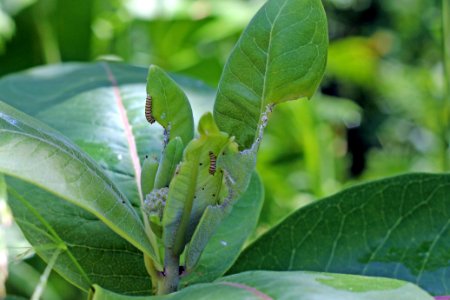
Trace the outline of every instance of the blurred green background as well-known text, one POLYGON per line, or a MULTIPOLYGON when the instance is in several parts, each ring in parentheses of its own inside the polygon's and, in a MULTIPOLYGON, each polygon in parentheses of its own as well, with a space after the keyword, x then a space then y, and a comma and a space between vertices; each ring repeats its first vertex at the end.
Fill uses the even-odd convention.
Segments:
MULTIPOLYGON (((266 187, 266 199, 256 236, 268 229, 297 208, 359 182, 411 171, 441 172, 449 169, 448 94, 444 75, 442 9, 440 0, 322 0, 329 19, 330 48, 327 72, 320 90, 312 101, 293 102, 277 107, 268 126, 259 156, 258 168, 266 187)), ((217 85, 225 61, 241 32, 252 16, 265 1, 259 0, 18 0, 0 0, 0 76, 39 65, 73 61, 91 61, 99 59, 121 60, 127 63, 144 66, 154 63, 168 70, 200 79, 213 87, 217 85)), ((19 295, 28 297, 26 289, 17 288, 16 266, 8 286, 19 295)), ((21 268, 30 267, 42 271, 42 264, 35 258, 22 263, 21 268)), ((55 276, 50 286, 57 293, 60 279, 55 276)))

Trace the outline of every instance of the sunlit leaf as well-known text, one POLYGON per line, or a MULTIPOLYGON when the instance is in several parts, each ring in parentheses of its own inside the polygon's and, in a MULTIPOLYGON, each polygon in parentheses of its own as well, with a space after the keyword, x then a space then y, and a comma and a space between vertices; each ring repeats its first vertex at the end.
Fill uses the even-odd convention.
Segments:
MULTIPOLYGON (((74 277, 80 279, 76 284, 86 289, 90 282, 89 275, 84 272, 77 261, 68 250, 68 243, 59 237, 49 220, 55 221, 52 209, 58 209, 61 205, 48 206, 48 200, 55 199, 71 203, 86 211, 86 216, 96 221, 101 220, 120 236, 151 257, 155 256, 154 252, 149 243, 139 216, 125 197, 89 157, 61 135, 43 124, 3 103, 0 103, 0 172, 23 181, 15 184, 13 180, 7 180, 7 186, 10 204, 19 224, 29 239, 38 239, 31 244, 38 246, 36 250, 48 259, 51 255, 41 253, 39 246, 46 245, 54 245, 47 250, 51 251, 62 250, 67 253, 78 272, 74 277), (42 213, 50 215, 46 218, 42 217, 42 213), (16 192, 15 186, 23 193, 16 192)), ((69 222, 71 228, 76 230, 72 233, 77 237, 76 228, 77 214, 72 218, 66 218, 57 213, 57 226, 69 222)), ((104 238, 116 235, 110 231, 104 238)), ((64 266, 60 259, 57 265, 64 266)), ((68 262, 68 270, 72 267, 68 262)), ((111 240, 118 240, 114 236, 111 240)), ((79 238, 84 235, 80 233, 79 238)))
POLYGON ((156 66, 152 65, 149 69, 147 80, 147 86, 146 88, 148 96, 152 98, 147 109, 148 117, 153 118, 167 130, 170 138, 180 137, 185 146, 193 138, 194 132, 194 122, 191 107, 188 99, 183 91, 174 80, 169 77, 163 70, 156 66))
POLYGON ((385 299, 408 300, 433 300, 431 296, 413 284, 393 279, 364 277, 360 276, 337 274, 305 272, 286 272, 252 271, 222 278, 212 283, 195 285, 166 296, 146 297, 133 298, 112 293, 98 286, 94 286, 90 293, 90 300, 146 300, 205 299, 243 299, 268 300, 272 299, 283 300, 301 300, 322 299, 345 300, 374 300, 385 299))
POLYGON ((191 141, 185 148, 183 160, 179 167, 179 170, 171 182, 169 189, 166 206, 164 211, 163 222, 164 229, 163 236, 165 246, 174 249, 175 253, 181 254, 186 243, 190 240, 201 217, 207 206, 219 204, 223 197, 222 180, 223 174, 219 172, 210 173, 210 153, 217 155, 229 142, 229 137, 226 133, 220 132, 215 124, 211 114, 206 114, 201 118, 199 126, 200 137, 191 141))
POLYGON ((254 141, 261 115, 269 104, 274 104, 306 97, 311 97, 322 78, 325 67, 328 41, 327 32, 327 20, 320 0, 270 0, 263 6, 252 20, 242 35, 229 58, 225 66, 219 85, 214 111, 214 115, 220 129, 236 137, 237 142, 241 148, 249 148, 254 141))

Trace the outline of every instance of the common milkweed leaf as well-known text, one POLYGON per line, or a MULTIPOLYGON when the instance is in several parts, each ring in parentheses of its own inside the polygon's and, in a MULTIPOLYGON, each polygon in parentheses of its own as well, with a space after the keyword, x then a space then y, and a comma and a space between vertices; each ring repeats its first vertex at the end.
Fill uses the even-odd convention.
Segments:
POLYGON ((205 114, 201 119, 199 123, 199 130, 200 136, 196 139, 191 141, 185 148, 183 159, 173 179, 170 184, 168 195, 163 217, 163 238, 165 246, 172 249, 176 254, 180 254, 183 250, 185 245, 190 239, 205 209, 210 205, 219 204, 224 192, 222 188, 222 174, 218 172, 214 175, 209 174, 209 152, 219 153, 229 142, 229 138, 227 134, 219 131, 215 124, 211 114, 205 114))
POLYGON ((5 104, 0 101, 0 172, 5 174, 28 182, 80 207, 93 214, 118 234, 137 248, 151 257, 155 257, 155 253, 148 240, 141 220, 131 204, 115 185, 89 157, 76 146, 51 128, 5 104))
POLYGON ((159 165, 159 162, 155 159, 147 156, 144 160, 142 167, 141 176, 141 183, 142 193, 143 197, 144 197, 152 191, 154 187, 154 184, 159 165))
POLYGON ((252 271, 225 277, 211 283, 194 285, 175 293, 164 296, 145 297, 130 297, 112 293, 95 285, 91 290, 89 300, 178 300, 219 299, 284 300, 332 299, 337 300, 374 300, 385 299, 408 300, 434 300, 431 296, 413 284, 393 279, 337 274, 306 272, 290 272, 252 271))
POLYGON ((164 149, 156 176, 155 181, 154 188, 157 189, 168 187, 171 180, 175 172, 176 167, 182 158, 183 150, 184 148, 183 143, 180 137, 176 137, 170 141, 164 149))
POLYGON ((149 69, 147 80, 147 93, 150 98, 151 96, 151 116, 160 124, 165 128, 170 138, 180 137, 185 146, 193 137, 194 133, 194 121, 191 107, 188 99, 183 91, 174 80, 169 77, 163 70, 156 66, 151 65, 149 69))
POLYGON ((235 137, 241 149, 248 149, 256 138, 260 118, 268 104, 275 104, 305 97, 310 98, 321 81, 326 65, 328 41, 326 16, 320 0, 269 0, 258 12, 248 25, 231 54, 226 64, 220 80, 214 110, 214 116, 220 129, 235 137))
POLYGON ((97 283, 113 291, 126 294, 132 293, 151 294, 151 283, 143 262, 142 252, 133 246, 127 241, 116 234, 95 216, 79 207, 29 183, 10 177, 7 180, 9 194, 8 203, 12 210, 16 221, 29 242, 33 245, 36 252, 44 261, 49 261, 56 251, 61 251, 53 269, 74 285, 86 292, 92 284, 97 283), (114 266, 114 272, 111 272, 111 266, 114 266))
MULTIPOLYGON (((158 125, 149 126, 145 119, 144 113, 146 78, 149 69, 117 63, 100 62, 91 64, 73 63, 41 67, 4 77, 0 79, 0 96, 8 103, 46 123, 57 129, 90 155, 128 198, 136 210, 140 205, 138 190, 139 178, 135 178, 137 167, 136 160, 131 159, 132 153, 129 141, 134 141, 136 152, 132 156, 142 158, 147 155, 156 158, 162 148, 162 131, 158 125), (126 136, 124 129, 126 125, 131 129, 126 136)), ((72 219, 75 224, 83 224, 86 230, 80 230, 77 236, 73 231, 57 232, 64 243, 74 245, 70 251, 82 267, 89 270, 89 280, 81 280, 75 265, 63 259, 58 259, 55 269, 69 281, 85 289, 88 285, 96 282, 115 291, 127 293, 134 291, 144 294, 150 293, 150 280, 142 262, 142 253, 117 235, 95 217, 74 205, 38 188, 42 193, 35 193, 32 199, 39 203, 45 203, 51 197, 56 198, 51 207, 61 204, 65 208, 57 211, 61 219, 55 217, 50 224, 55 228, 69 228, 59 224, 72 219), (112 275, 108 267, 112 265, 118 266, 112 275), (94 241, 96 235, 104 238, 94 241), (86 255, 86 249, 91 249, 90 255, 86 255), (87 258, 81 261, 80 256, 87 258), (95 224, 102 227, 97 229, 95 224), (81 221, 77 218, 81 214, 81 221), (87 228, 94 228, 90 232, 87 228)), ((200 113, 211 109, 212 90, 199 82, 180 76, 172 76, 176 81, 181 84, 193 103, 198 109, 194 117, 198 119, 200 113)), ((32 185, 25 183, 13 186, 18 195, 28 200, 32 185)), ((47 243, 45 248, 37 243, 32 245, 39 249, 38 254, 46 260, 50 256, 43 252, 46 248, 55 249, 56 244, 47 243)), ((47 221, 50 217, 47 213, 48 207, 44 205, 35 205, 38 215, 43 215, 47 221)), ((26 219, 31 221, 31 215, 27 215, 26 219)), ((8 183, 12 183, 12 178, 8 178, 8 183)), ((45 227, 38 227, 45 232, 45 227)))
POLYGON ((434 295, 448 295, 450 291, 448 282, 450 251, 450 174, 409 174, 368 183, 356 186, 300 209, 294 213, 249 246, 241 255, 229 273, 237 273, 248 270, 303 270, 358 274, 396 278, 413 282, 434 295))
MULTIPOLYGON (((138 67, 119 63, 97 62, 95 63, 68 63, 39 67, 0 78, 0 99, 8 104, 56 129, 87 153, 115 183, 137 209, 141 205, 138 190, 138 179, 135 173, 139 165, 133 162, 132 155, 139 158, 140 163, 146 155, 158 158, 162 150, 163 130, 158 124, 149 125, 145 118, 144 111, 146 92, 146 78, 148 74, 148 68, 138 67), (137 153, 133 153, 130 143, 133 139, 137 153), (126 135, 124 130, 129 125, 132 135, 126 135)), ((198 121, 203 112, 212 110, 214 91, 198 81, 186 77, 170 74, 172 78, 181 86, 190 99, 191 104, 195 109, 194 119, 198 121)))
MULTIPOLYGON (((219 216, 225 215, 224 219, 219 219, 220 223, 217 228, 200 223, 198 226, 186 253, 186 273, 181 279, 181 286, 186 286, 201 282, 210 282, 216 279, 225 273, 231 266, 239 254, 246 240, 252 234, 257 223, 264 199, 264 192, 262 184, 258 176, 254 172, 249 185, 245 192, 233 205, 231 211, 228 215, 221 210, 219 216), (204 235, 201 231, 205 229, 210 232, 204 235), (208 243, 204 244, 205 235, 208 243), (195 239, 199 239, 199 244, 195 239)), ((214 218, 212 221, 217 222, 214 218)))

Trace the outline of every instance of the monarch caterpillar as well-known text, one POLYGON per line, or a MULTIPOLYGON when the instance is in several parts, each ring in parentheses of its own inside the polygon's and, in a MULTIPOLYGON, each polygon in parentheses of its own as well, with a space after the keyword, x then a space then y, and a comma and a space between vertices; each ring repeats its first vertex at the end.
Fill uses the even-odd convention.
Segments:
POLYGON ((148 94, 146 98, 145 111, 145 116, 147 120, 150 124, 153 124, 155 121, 154 117, 152 115, 152 97, 149 95, 148 94))
POLYGON ((217 158, 212 151, 209 151, 209 157, 210 161, 209 172, 211 175, 214 175, 216 171, 216 158, 217 158))

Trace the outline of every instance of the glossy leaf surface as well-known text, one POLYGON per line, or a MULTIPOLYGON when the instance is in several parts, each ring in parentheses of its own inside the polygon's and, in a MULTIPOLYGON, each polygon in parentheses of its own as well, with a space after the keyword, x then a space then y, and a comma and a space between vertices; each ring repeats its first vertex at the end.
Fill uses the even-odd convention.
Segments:
POLYGON ((36 246, 36 252, 47 261, 57 249, 62 251, 55 268, 65 275, 68 280, 86 291, 93 282, 99 282, 123 292, 130 292, 129 288, 133 286, 142 292, 144 286, 149 290, 149 281, 142 267, 142 253, 131 245, 154 257, 154 253, 146 237, 141 220, 132 206, 100 169, 81 151, 58 133, 30 117, 18 112, 1 102, 0 134, 0 171, 12 177, 7 179, 8 200, 17 222, 32 245, 36 246), (124 271, 116 261, 119 257, 128 258, 131 264, 135 264, 135 269, 124 271), (137 272, 136 277, 141 277, 141 281, 135 280, 126 285, 129 272, 137 272), (111 265, 117 266, 118 274, 125 277, 120 282, 111 270, 111 265), (107 253, 108 246, 113 250, 107 253), (122 237, 117 236, 112 229, 122 237))
POLYGON ((325 70, 328 42, 326 17, 320 0, 269 0, 259 11, 246 28, 230 56, 226 64, 220 81, 214 109, 214 115, 220 129, 235 137, 241 148, 249 148, 254 141, 261 115, 269 104, 274 104, 306 97, 311 97, 319 84, 325 70))
MULTIPOLYGON (((159 125, 149 125, 145 118, 146 81, 148 68, 136 67, 118 63, 99 62, 91 64, 73 63, 35 68, 24 72, 0 78, 0 99, 5 102, 56 129, 82 149, 100 165, 132 203, 136 207, 140 206, 138 187, 140 169, 143 159, 146 155, 158 157, 162 149, 163 131, 159 125)), ((195 108, 193 119, 197 122, 203 113, 212 109, 213 91, 201 83, 184 77, 174 76, 173 78, 181 85, 195 108)))
POLYGON ((146 300, 205 299, 230 299, 269 300, 273 299, 282 300, 309 300, 322 299, 345 300, 374 300, 385 299, 408 300, 433 300, 431 296, 413 284, 391 279, 366 277, 350 275, 304 272, 283 272, 256 271, 243 273, 222 278, 212 283, 196 285, 166 296, 132 298, 111 293, 96 285, 91 293, 90 299, 97 300, 146 300))
POLYGON ((56 132, 45 125, 5 104, 0 102, 0 172, 13 177, 21 179, 48 191, 57 196, 76 205, 93 214, 101 220, 117 233, 148 255, 154 257, 154 252, 149 243, 143 228, 141 220, 129 202, 113 183, 87 155, 69 141, 56 132))
POLYGON ((448 295, 450 291, 449 277, 450 269, 450 175, 412 174, 382 180, 357 186, 305 207, 294 213, 247 248, 229 273, 236 273, 248 270, 304 270, 345 273, 396 278, 415 283, 434 295, 448 295))

